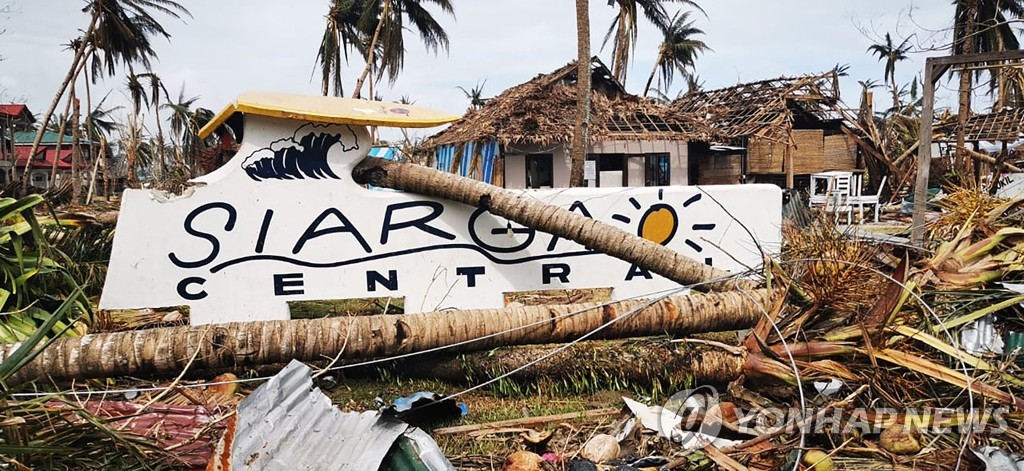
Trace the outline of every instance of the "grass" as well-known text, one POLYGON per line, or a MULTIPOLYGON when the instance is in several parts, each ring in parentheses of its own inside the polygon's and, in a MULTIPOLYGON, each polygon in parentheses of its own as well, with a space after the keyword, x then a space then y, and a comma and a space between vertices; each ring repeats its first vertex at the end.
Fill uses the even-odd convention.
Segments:
POLYGON ((379 297, 381 298, 366 298, 335 300, 317 300, 289 302, 289 308, 293 319, 311 319, 349 315, 399 314, 404 312, 404 298, 379 297))
MULTIPOLYGON (((546 392, 518 395, 507 395, 494 390, 482 389, 459 396, 457 401, 467 403, 469 414, 459 420, 437 425, 441 427, 489 423, 504 420, 579 412, 610 407, 618 408, 623 406, 620 392, 603 390, 581 395, 546 392)), ((376 377, 344 379, 341 384, 327 392, 339 407, 347 411, 359 411, 377 409, 375 398, 380 397, 387 403, 418 391, 429 391, 445 394, 457 393, 466 387, 435 380, 406 379, 384 372, 376 377)), ((466 434, 443 435, 434 437, 447 457, 491 457, 497 466, 509 454, 522 449, 517 431, 473 437, 466 434)), ((556 451, 573 453, 600 425, 608 426, 612 421, 611 417, 591 419, 581 419, 549 424, 541 429, 558 430, 550 446, 556 451)))

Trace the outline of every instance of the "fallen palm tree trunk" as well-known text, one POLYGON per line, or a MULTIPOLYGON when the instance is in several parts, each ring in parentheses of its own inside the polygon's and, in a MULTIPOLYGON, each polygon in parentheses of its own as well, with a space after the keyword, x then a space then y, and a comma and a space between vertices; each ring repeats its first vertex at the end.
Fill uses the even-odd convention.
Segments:
POLYGON ((1024 171, 1020 168, 1010 163, 997 160, 997 159, 989 155, 984 154, 965 147, 960 147, 959 149, 964 152, 969 157, 991 165, 1002 167, 1012 172, 1020 173, 1024 171))
POLYGON ((534 229, 576 242, 594 250, 634 264, 684 285, 708 282, 694 287, 699 290, 727 291, 737 289, 753 289, 757 283, 747 279, 730 278, 729 272, 713 268, 656 243, 598 221, 502 188, 419 165, 376 158, 365 158, 353 171, 353 176, 357 182, 396 189, 450 200, 477 207, 485 208, 493 214, 534 229))
MULTIPOLYGON (((301 361, 382 357, 443 347, 490 335, 494 336, 456 348, 463 351, 488 349, 500 346, 572 341, 611 321, 617 320, 591 338, 615 338, 734 330, 753 326, 770 304, 771 291, 763 290, 664 297, 658 301, 630 300, 603 305, 593 303, 561 306, 531 306, 483 310, 454 310, 413 314, 326 318, 322 319, 236 323, 218 325, 190 326, 95 334, 57 340, 11 378, 10 383, 47 379, 60 380, 110 377, 128 375, 174 375, 191 363, 191 368, 206 369, 284 363, 292 359, 301 361)), ((0 361, 10 356, 17 346, 8 344, 0 348, 0 361)))
POLYGON ((745 354, 727 351, 731 347, 683 346, 673 343, 638 340, 581 342, 556 353, 564 345, 546 345, 506 347, 488 351, 416 357, 396 368, 396 373, 404 377, 439 379, 450 382, 476 384, 515 370, 532 362, 537 362, 512 374, 507 378, 523 384, 537 384, 538 379, 550 380, 554 388, 578 389, 587 392, 608 389, 627 389, 631 386, 649 387, 656 382, 663 387, 678 387, 691 381, 695 384, 723 384, 733 381, 743 373, 745 354))

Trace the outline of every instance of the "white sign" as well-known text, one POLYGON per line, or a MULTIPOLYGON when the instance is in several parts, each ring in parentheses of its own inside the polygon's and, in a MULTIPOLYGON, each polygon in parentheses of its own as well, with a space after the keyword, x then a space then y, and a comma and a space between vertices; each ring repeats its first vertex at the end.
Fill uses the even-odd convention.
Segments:
MULTIPOLYGON (((646 295, 678 286, 658 275, 559 238, 524 227, 474 207, 406 193, 371 191, 353 182, 350 171, 370 150, 370 138, 365 127, 311 123, 246 114, 244 140, 237 155, 219 170, 196 180, 201 184, 178 197, 151 190, 125 191, 100 309, 120 309, 189 305, 193 323, 288 319, 288 301, 403 296, 407 313, 451 308, 501 308, 505 292, 544 289, 612 288, 615 299, 646 295)), ((702 262, 728 270, 741 270, 761 264, 760 247, 777 251, 780 242, 781 190, 771 185, 736 186, 523 190, 531 196, 651 239, 702 262)))
POLYGON ((597 176, 597 170, 596 161, 592 160, 588 160, 584 162, 584 180, 596 180, 597 176))

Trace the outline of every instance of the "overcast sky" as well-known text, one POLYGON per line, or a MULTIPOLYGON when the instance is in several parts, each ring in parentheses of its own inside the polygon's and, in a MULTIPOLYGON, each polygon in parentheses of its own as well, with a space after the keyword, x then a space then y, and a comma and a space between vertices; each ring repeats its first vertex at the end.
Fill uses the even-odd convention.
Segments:
MULTIPOLYGON (((945 52, 925 50, 948 43, 953 7, 950 0, 699 0, 708 15, 692 14, 712 50, 697 60, 697 73, 709 89, 779 76, 821 72, 841 63, 849 65, 849 76, 842 79, 842 98, 851 106, 857 106, 860 79, 882 79, 883 64, 866 51, 888 31, 899 40, 910 36, 917 52, 897 66, 897 80, 907 82, 920 73, 925 57, 945 52)), ((156 40, 155 49, 160 59, 152 66, 174 97, 184 83, 187 96, 201 95, 199 106, 218 110, 245 89, 318 94, 321 86, 311 75, 328 5, 327 0, 179 0, 194 16, 184 21, 158 16, 172 36, 171 41, 156 40)), ((414 36, 406 40, 408 48, 403 75, 393 86, 382 84, 384 100, 396 101, 406 94, 417 104, 461 115, 469 103, 457 86, 469 88, 486 79, 485 97, 573 61, 576 52, 575 3, 569 0, 453 0, 457 17, 434 14, 449 33, 451 50, 436 55, 427 53, 414 36)), ((36 114, 44 112, 70 63, 71 53, 62 47, 88 24, 81 0, 0 0, 0 6, 10 5, 11 13, 0 18, 0 57, 0 89, 2 101, 24 100, 36 114)), ((652 26, 642 24, 626 89, 639 94, 651 68, 659 39, 652 26)), ((610 47, 601 52, 600 42, 615 12, 604 0, 591 1, 593 51, 608 62, 610 47)), ((94 97, 113 89, 111 101, 125 103, 124 74, 95 86, 94 97)), ((363 65, 354 61, 345 71, 346 91, 352 87, 363 65)), ((889 106, 884 90, 876 92, 876 107, 889 106)), ((948 105, 951 94, 940 89, 938 105, 948 105)), ((684 84, 678 78, 669 95, 673 97, 684 84)))

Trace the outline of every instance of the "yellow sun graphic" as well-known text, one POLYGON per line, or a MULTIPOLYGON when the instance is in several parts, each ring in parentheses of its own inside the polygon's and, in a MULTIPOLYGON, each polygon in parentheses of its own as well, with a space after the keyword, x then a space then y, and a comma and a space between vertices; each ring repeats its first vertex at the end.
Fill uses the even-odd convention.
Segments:
MULTIPOLYGON (((676 235, 680 225, 680 218, 675 208, 663 202, 664 198, 664 190, 659 188, 658 195, 659 202, 650 205, 642 214, 637 225, 637 235, 646 239, 662 245, 668 245, 676 235)), ((695 223, 690 226, 691 231, 710 231, 715 229, 716 223, 695 223)), ((687 237, 683 242, 697 253, 703 252, 704 248, 700 243, 687 237)), ((702 200, 703 194, 699 193, 690 197, 682 203, 682 207, 686 208, 702 200)), ((633 219, 625 215, 618 214, 613 214, 612 219, 628 224, 633 224, 633 219)), ((638 212, 644 206, 634 197, 630 197, 629 202, 638 212)), ((711 264, 711 256, 704 259, 706 264, 711 264)))

